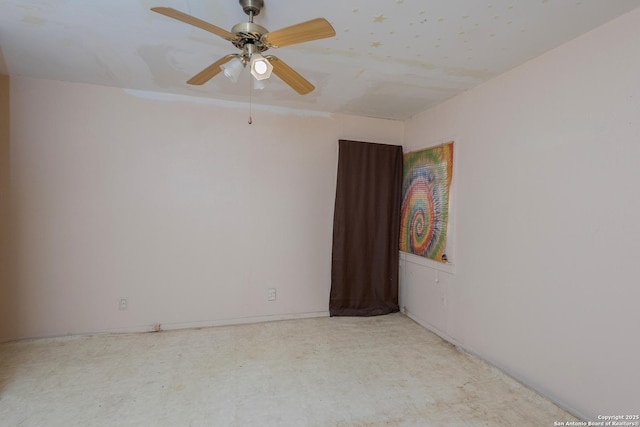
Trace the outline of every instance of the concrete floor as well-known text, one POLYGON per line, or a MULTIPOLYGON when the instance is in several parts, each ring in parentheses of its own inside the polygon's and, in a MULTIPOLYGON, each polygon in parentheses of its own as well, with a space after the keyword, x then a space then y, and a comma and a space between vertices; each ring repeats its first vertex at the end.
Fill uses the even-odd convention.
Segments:
POLYGON ((397 314, 370 318, 322 318, 143 334, 109 335, 33 340, 0 344, 0 426, 11 426, 377 426, 552 426, 555 421, 577 420, 545 399, 477 359, 457 351, 450 345, 404 316, 397 314))

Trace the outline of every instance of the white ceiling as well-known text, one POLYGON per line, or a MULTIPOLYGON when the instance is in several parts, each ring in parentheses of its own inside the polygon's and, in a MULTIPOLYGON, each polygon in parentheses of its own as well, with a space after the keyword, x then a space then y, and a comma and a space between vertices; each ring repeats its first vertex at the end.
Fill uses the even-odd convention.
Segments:
MULTIPOLYGON (((274 76, 266 90, 253 93, 253 103, 283 107, 395 119, 405 119, 570 40, 640 5, 640 0, 322 0, 317 1, 265 0, 265 7, 255 21, 271 31, 318 17, 325 17, 335 28, 337 37, 282 48, 271 51, 314 84, 317 90, 308 95, 300 96, 274 76)), ((249 100, 248 71, 235 85, 220 74, 202 87, 186 85, 187 80, 222 56, 237 51, 230 43, 212 34, 150 11, 151 6, 169 6, 229 30, 235 23, 248 21, 237 0, 0 0, 0 54, 0 70, 9 74, 244 102, 249 100)))

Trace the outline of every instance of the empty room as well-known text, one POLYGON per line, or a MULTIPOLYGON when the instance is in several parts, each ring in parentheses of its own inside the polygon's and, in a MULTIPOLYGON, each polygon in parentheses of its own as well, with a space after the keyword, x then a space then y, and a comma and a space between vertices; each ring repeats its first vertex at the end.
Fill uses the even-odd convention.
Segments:
POLYGON ((640 426, 640 115, 640 0, 360 0, 305 2, 278 0, 171 0, 159 1, 0 0, 0 426, 640 426))

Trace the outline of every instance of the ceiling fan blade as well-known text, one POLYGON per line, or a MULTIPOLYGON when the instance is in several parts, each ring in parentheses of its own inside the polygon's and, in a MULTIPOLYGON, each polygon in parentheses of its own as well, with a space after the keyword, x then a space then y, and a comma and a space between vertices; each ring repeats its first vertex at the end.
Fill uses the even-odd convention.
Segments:
POLYGON ((153 7, 151 10, 166 16, 202 29, 217 35, 229 41, 236 39, 236 35, 221 28, 172 8, 166 7, 153 7))
POLYGON ((202 85, 218 74, 221 70, 220 66, 228 62, 232 59, 240 55, 235 54, 231 54, 223 57, 187 81, 188 84, 193 85, 202 85))
POLYGON ((327 20, 322 17, 271 32, 262 36, 261 40, 266 46, 276 48, 309 41, 336 36, 335 30, 327 20))
POLYGON ((307 94, 313 91, 315 88, 312 84, 281 60, 274 56, 267 56, 266 59, 270 62, 273 67, 273 72, 292 88, 301 95, 307 94))

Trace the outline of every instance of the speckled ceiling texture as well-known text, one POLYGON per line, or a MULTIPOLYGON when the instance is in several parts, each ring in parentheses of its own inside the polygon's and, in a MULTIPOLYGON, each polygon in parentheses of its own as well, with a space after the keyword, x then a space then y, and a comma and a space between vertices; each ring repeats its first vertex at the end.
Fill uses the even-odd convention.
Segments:
MULTIPOLYGON (((265 0, 265 8, 254 21, 272 31, 317 17, 325 17, 335 28, 337 37, 269 50, 316 85, 316 91, 301 97, 276 77, 272 77, 266 90, 252 93, 254 103, 290 108, 396 119, 406 119, 572 39, 640 5, 640 0, 428 0, 329 0, 317 1, 265 0)), ((234 24, 247 21, 247 17, 236 0, 199 1, 193 0, 136 1, 124 0, 0 0, 0 45, 10 74, 244 102, 248 101, 250 83, 247 71, 235 85, 220 74, 202 87, 186 85, 186 81, 222 56, 237 51, 230 43, 212 34, 149 11, 151 6, 169 6, 229 30, 234 24)))

